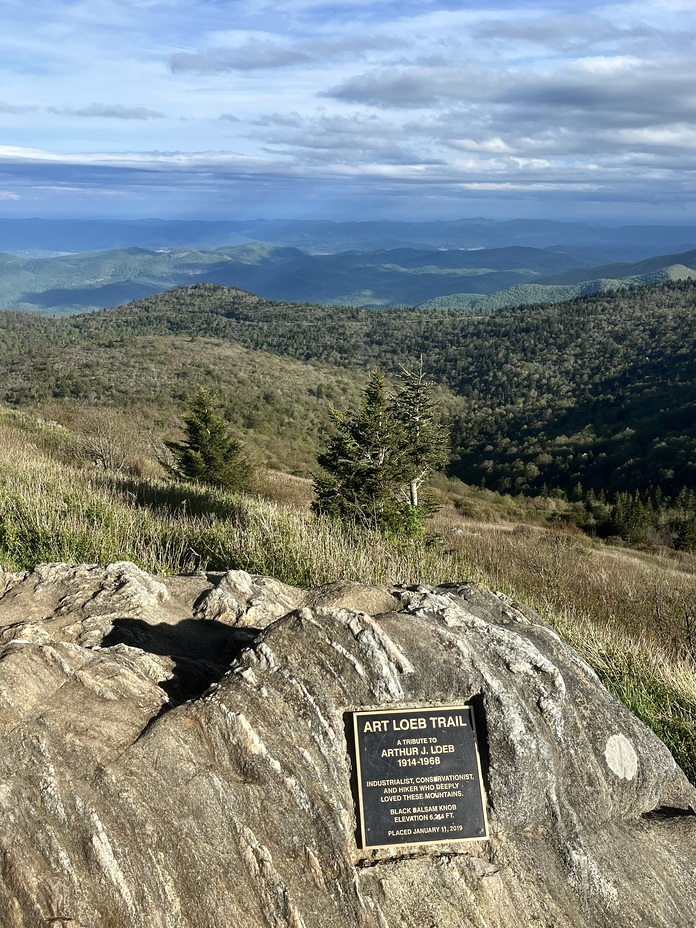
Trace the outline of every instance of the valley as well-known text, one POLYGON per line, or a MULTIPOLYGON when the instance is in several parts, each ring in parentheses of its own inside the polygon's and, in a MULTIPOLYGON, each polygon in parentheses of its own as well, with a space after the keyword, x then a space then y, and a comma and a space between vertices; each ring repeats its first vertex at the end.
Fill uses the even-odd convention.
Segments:
MULTIPOLYGON (((0 318, 0 345, 5 371, 3 400, 14 405, 55 402, 123 408, 144 403, 157 408, 157 420, 172 426, 176 412, 197 383, 218 390, 223 408, 233 424, 248 433, 267 461, 279 464, 287 457, 301 473, 312 465, 331 402, 340 409, 351 405, 372 366, 392 375, 423 357, 428 376, 438 384, 441 407, 453 430, 451 474, 473 485, 530 496, 555 494, 587 502, 588 493, 610 501, 619 493, 655 493, 671 499, 695 486, 696 408, 695 284, 686 282, 597 295, 567 302, 482 313, 461 313, 397 309, 377 313, 364 309, 269 301, 237 289, 206 283, 180 288, 109 310, 61 319, 5 312, 0 318)), ((588 530, 593 527, 592 503, 586 507, 588 530)))

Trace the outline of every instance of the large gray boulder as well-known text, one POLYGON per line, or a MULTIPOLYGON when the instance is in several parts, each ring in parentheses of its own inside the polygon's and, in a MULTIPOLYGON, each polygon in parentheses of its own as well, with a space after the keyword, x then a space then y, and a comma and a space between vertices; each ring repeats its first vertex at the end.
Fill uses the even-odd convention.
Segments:
POLYGON ((696 794, 663 744, 603 688, 593 671, 534 614, 506 597, 469 586, 382 589, 343 583, 308 593, 239 571, 179 578, 154 577, 122 562, 105 568, 44 565, 27 574, 0 574, 0 924, 4 928, 358 928, 561 928, 694 928, 696 922, 696 794), (460 704, 476 705, 491 837, 480 842, 403 845, 367 851, 358 847, 348 732, 352 710, 460 704))

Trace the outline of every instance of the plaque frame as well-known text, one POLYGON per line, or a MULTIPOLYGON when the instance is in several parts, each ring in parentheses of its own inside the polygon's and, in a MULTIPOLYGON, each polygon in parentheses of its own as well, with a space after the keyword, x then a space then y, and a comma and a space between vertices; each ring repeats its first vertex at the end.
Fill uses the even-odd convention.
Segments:
POLYGON ((356 812, 358 845, 361 850, 372 850, 394 848, 424 844, 447 844, 489 840, 489 829, 487 811, 487 798, 484 784, 476 726, 476 707, 471 701, 466 703, 441 705, 399 706, 386 709, 380 707, 372 709, 355 709, 348 714, 352 716, 351 734, 353 739, 352 750, 354 765, 354 779, 357 795, 356 812), (477 788, 475 795, 480 803, 480 818, 484 833, 475 835, 429 837, 425 835, 413 835, 412 839, 399 839, 392 842, 370 843, 366 823, 366 805, 363 791, 364 773, 361 761, 361 733, 358 726, 359 720, 368 717, 378 717, 384 721, 391 716, 454 713, 467 712, 470 723, 475 761, 474 771, 477 788))

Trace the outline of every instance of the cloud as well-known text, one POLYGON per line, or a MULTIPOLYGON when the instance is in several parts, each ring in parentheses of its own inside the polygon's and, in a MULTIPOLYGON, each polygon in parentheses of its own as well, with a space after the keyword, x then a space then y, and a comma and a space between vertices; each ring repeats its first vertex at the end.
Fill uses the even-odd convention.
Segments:
POLYGON ((38 107, 31 105, 19 105, 11 104, 1 101, 0 102, 0 113, 11 114, 19 114, 28 113, 36 111, 38 107))
POLYGON ((466 156, 421 163, 404 163, 397 158, 388 162, 389 151, 385 144, 382 162, 368 162, 369 148, 355 158, 349 148, 340 158, 330 151, 313 156, 309 148, 294 159, 293 152, 247 158, 230 152, 139 152, 63 155, 47 152, 0 149, 3 179, 12 178, 14 190, 21 192, 25 213, 33 204, 72 203, 75 213, 89 214, 90 204, 104 198, 114 199, 114 215, 183 215, 221 217, 230 213, 249 218, 260 215, 333 217, 396 215, 429 218, 495 211, 553 215, 562 209, 569 217, 606 203, 639 205, 666 215, 696 201, 691 163, 674 163, 666 189, 664 161, 653 163, 620 157, 596 162, 595 171, 566 159, 522 157, 469 151, 466 156))
POLYGON ((127 106, 120 104, 95 104, 78 109, 65 108, 59 109, 49 106, 49 112, 61 115, 69 115, 87 118, 101 118, 127 120, 144 120, 165 118, 163 113, 140 106, 127 106))
POLYGON ((590 154, 600 157, 638 144, 641 137, 685 138, 680 126, 696 122, 696 96, 683 92, 684 86, 696 84, 696 65, 692 58, 674 59, 669 65, 628 55, 595 55, 572 59, 543 69, 519 68, 485 69, 474 62, 448 68, 416 66, 365 72, 319 94, 326 98, 375 108, 385 113, 384 121, 396 122, 398 112, 421 111, 403 129, 411 137, 429 138, 431 144, 494 154, 504 151, 522 156, 539 153, 569 157, 590 154))
POLYGON ((39 161, 47 161, 60 162, 62 159, 58 154, 44 150, 19 146, 0 145, 0 163, 4 162, 14 164, 27 164, 39 161))
POLYGON ((418 214, 425 202, 455 211, 475 197, 537 201, 561 195, 578 203, 585 194, 601 200, 696 203, 696 136, 696 63, 692 53, 696 14, 692 0, 597 0, 476 3, 471 0, 342 0, 248 0, 244 4, 207 0, 79 0, 28 7, 17 0, 5 0, 0 50, 3 66, 5 133, 0 189, 22 195, 21 209, 39 214, 51 191, 60 191, 65 204, 122 190, 125 204, 141 203, 153 215, 185 202, 191 215, 227 208, 275 212, 311 200, 329 216, 334 204, 400 204, 418 214))
POLYGON ((629 55, 593 55, 570 60, 554 67, 537 69, 513 67, 495 69, 472 62, 447 67, 418 65, 368 71, 318 94, 327 98, 385 108, 416 109, 420 108, 437 109, 441 104, 456 101, 465 105, 484 103, 495 105, 504 103, 565 105, 575 107, 611 106, 613 101, 624 103, 630 98, 644 109, 654 108, 656 94, 661 108, 667 95, 677 96, 676 90, 683 85, 685 67, 696 76, 696 69, 692 61, 685 61, 671 70, 629 55))
POLYGON ((559 50, 568 51, 584 46, 595 46, 599 44, 642 42, 647 39, 653 42, 661 40, 664 34, 657 28, 640 22, 629 27, 612 21, 608 17, 586 12, 581 15, 559 16, 545 12, 544 15, 523 15, 502 19, 497 16, 487 18, 485 22, 473 26, 472 33, 475 39, 501 44, 522 43, 550 49, 557 54, 559 50))
POLYGON ((696 80, 696 67, 692 59, 673 62, 671 69, 652 62, 623 59, 606 60, 594 58, 582 60, 557 73, 525 74, 514 83, 510 81, 495 101, 502 107, 497 117, 506 121, 512 131, 527 126, 527 131, 540 132, 551 126, 582 134, 595 142, 603 132, 627 128, 663 127, 696 119, 696 97, 683 92, 684 86, 696 80))
POLYGON ((605 3, 575 14, 563 15, 554 2, 528 10, 516 9, 516 15, 503 18, 493 10, 471 26, 470 35, 478 51, 488 55, 496 54, 507 60, 557 59, 561 57, 588 55, 636 55, 651 58, 663 56, 667 65, 672 57, 692 54, 694 37, 690 21, 694 8, 666 11, 667 0, 659 0, 659 5, 641 1, 636 3, 605 3))
POLYGON ((170 66, 173 72, 195 71, 205 73, 218 73, 237 70, 248 71, 281 68, 310 61, 309 55, 295 48, 287 47, 266 41, 252 40, 245 45, 235 48, 215 48, 197 53, 179 53, 172 56, 170 66))
POLYGON ((464 137, 465 138, 455 138, 449 139, 448 143, 451 147, 465 151, 495 154, 512 154, 512 150, 511 146, 499 137, 484 138, 478 141, 473 139, 464 137))
POLYGON ((232 71, 246 71, 269 70, 301 65, 313 66, 323 61, 335 61, 347 57, 363 59, 368 52, 376 50, 392 51, 405 45, 400 38, 389 36, 372 36, 359 34, 345 36, 339 39, 327 39, 319 38, 295 42, 291 44, 253 38, 241 45, 216 47, 197 52, 179 52, 170 57, 170 68, 174 72, 222 73, 232 71))
POLYGON ((33 172, 40 165, 47 170, 72 176, 78 181, 81 171, 87 172, 105 168, 116 173, 133 171, 156 172, 185 172, 216 171, 221 174, 232 172, 261 174, 267 171, 287 172, 287 166, 263 156, 247 156, 227 151, 195 151, 191 152, 173 151, 88 152, 60 153, 38 149, 0 145, 0 164, 6 172, 8 168, 21 169, 30 166, 33 172))
POLYGON ((0 201, 18 201, 21 199, 19 195, 13 192, 9 191, 0 191, 0 201))
POLYGON ((631 55, 595 55, 575 59, 574 68, 578 73, 585 73, 604 77, 635 70, 643 66, 643 62, 638 58, 631 55))
POLYGON ((444 163, 441 157, 420 149, 416 136, 414 145, 402 125, 389 123, 371 114, 360 114, 345 116, 324 114, 316 118, 305 118, 296 113, 273 115, 257 121, 254 137, 263 142, 269 152, 289 155, 300 161, 324 164, 327 169, 341 165, 369 165, 373 170, 375 165, 419 165, 444 163))
POLYGON ((350 78, 329 90, 320 92, 319 96, 350 102, 385 107, 408 108, 429 108, 444 100, 480 100, 491 99, 499 82, 497 75, 492 69, 485 71, 472 64, 456 68, 415 66, 375 70, 350 78))

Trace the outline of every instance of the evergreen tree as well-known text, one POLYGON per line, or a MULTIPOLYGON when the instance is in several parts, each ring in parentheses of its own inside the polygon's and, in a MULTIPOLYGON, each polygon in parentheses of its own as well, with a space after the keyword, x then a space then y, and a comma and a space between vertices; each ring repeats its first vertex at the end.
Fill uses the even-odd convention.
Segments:
POLYGON ((426 382, 421 371, 416 376, 405 373, 402 385, 395 394, 388 392, 382 374, 373 371, 358 409, 353 415, 342 415, 332 409, 330 414, 336 429, 326 451, 317 458, 322 471, 314 477, 315 500, 311 506, 316 513, 416 537, 423 532, 422 520, 425 509, 419 496, 420 486, 431 471, 444 465, 446 458, 444 433, 434 417, 430 393, 431 385, 426 382))
POLYGON ((421 355, 418 371, 413 373, 402 367, 401 382, 393 401, 394 415, 403 432, 403 447, 401 452, 407 472, 408 482, 405 502, 415 510, 424 504, 420 496, 420 487, 432 472, 442 469, 449 461, 448 436, 441 423, 436 417, 432 389, 434 385, 424 377, 423 360, 421 355))
POLYGON ((184 419, 185 440, 178 442, 168 440, 164 443, 174 457, 174 463, 166 466, 170 473, 178 478, 228 489, 242 489, 248 484, 249 466, 243 455, 243 443, 229 433, 229 426, 225 419, 216 412, 213 396, 203 388, 199 388, 184 419))

